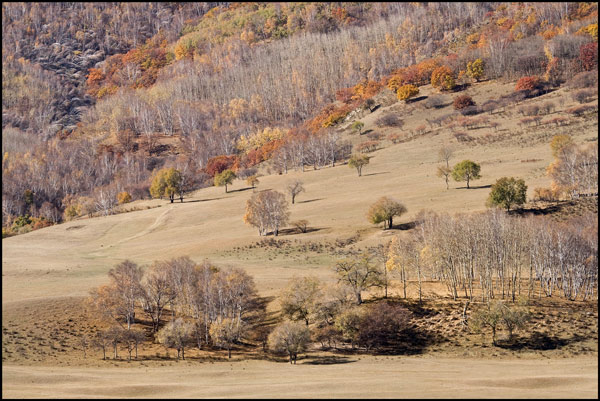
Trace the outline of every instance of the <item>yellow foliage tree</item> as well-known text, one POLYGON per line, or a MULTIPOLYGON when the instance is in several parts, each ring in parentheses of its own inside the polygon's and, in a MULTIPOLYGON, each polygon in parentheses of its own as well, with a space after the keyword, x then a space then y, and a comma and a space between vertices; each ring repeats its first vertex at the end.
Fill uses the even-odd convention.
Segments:
POLYGON ((399 100, 403 100, 406 102, 411 98, 419 94, 419 88, 414 85, 408 84, 409 85, 404 85, 398 89, 397 94, 398 101, 399 100))

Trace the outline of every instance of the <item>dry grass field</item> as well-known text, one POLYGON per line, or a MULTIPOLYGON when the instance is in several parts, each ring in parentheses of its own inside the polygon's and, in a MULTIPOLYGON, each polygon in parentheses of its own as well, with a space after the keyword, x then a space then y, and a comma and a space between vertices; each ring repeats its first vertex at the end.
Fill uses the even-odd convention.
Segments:
MULTIPOLYGON (((363 248, 403 232, 422 208, 453 213, 485 210, 490 185, 503 175, 524 178, 531 198, 534 188, 551 184, 544 170, 552 160, 549 144, 552 135, 568 132, 578 144, 597 141, 597 115, 575 118, 566 126, 519 127, 516 106, 489 117, 500 123, 499 129, 483 128, 469 130, 470 142, 458 142, 448 128, 435 128, 412 140, 397 144, 382 140, 384 148, 375 151, 361 178, 345 164, 307 172, 291 171, 286 175, 268 174, 266 166, 256 191, 271 189, 283 191, 288 180, 300 178, 306 189, 290 207, 292 220, 308 219, 310 231, 302 234, 284 229, 275 247, 242 221, 246 201, 254 191, 237 179, 226 194, 222 186, 198 190, 180 203, 157 200, 135 202, 130 206, 144 209, 105 217, 83 218, 2 240, 2 295, 3 397, 343 397, 433 397, 598 398, 597 333, 598 322, 597 305, 555 300, 539 300, 532 328, 548 343, 537 348, 533 343, 519 350, 489 346, 489 339, 460 333, 456 313, 460 313, 460 303, 432 297, 443 295, 442 286, 428 286, 427 312, 420 324, 442 336, 415 355, 371 356, 353 353, 341 356, 314 350, 294 366, 274 360, 242 360, 247 350, 240 350, 231 363, 222 357, 191 350, 186 361, 177 362, 164 358, 164 348, 151 344, 142 350, 143 361, 102 361, 97 351, 91 351, 84 360, 76 338, 94 328, 81 304, 91 288, 106 283, 108 270, 126 258, 144 266, 155 260, 187 255, 197 262, 207 258, 218 266, 242 267, 254 278, 261 297, 275 297, 291 277, 312 275, 330 283, 335 280, 332 269, 341 241, 347 241, 346 247, 363 248), (446 142, 455 148, 452 164, 468 158, 481 164, 481 177, 467 190, 464 183, 451 182, 449 191, 436 173, 438 148, 446 142), (385 231, 366 222, 366 209, 382 195, 397 198, 407 206, 409 212, 396 222, 394 229, 385 231)), ((383 107, 362 119, 367 129, 384 133, 409 132, 429 118, 451 112, 452 105, 439 110, 424 109, 420 102, 383 107), (402 130, 376 128, 375 118, 395 110, 406 121, 402 130)), ((512 91, 515 85, 485 82, 466 89, 478 104, 512 91)), ((565 109, 575 105, 564 88, 523 103, 554 101, 557 107, 552 116, 566 116, 565 109)), ((578 214, 584 206, 565 204, 561 213, 578 214)), ((365 140, 347 130, 348 138, 356 143, 365 140)), ((597 200, 586 207, 597 211, 597 200)), ((277 311, 277 302, 272 302, 268 309, 277 311)), ((422 95, 433 93, 425 86, 422 95)))

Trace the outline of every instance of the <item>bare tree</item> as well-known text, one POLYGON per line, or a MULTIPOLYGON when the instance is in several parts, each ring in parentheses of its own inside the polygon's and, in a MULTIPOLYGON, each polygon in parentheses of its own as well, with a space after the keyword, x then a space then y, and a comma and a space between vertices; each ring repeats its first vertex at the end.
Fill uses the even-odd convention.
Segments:
POLYGON ((290 182, 289 182, 286 187, 287 191, 290 195, 292 200, 292 204, 296 203, 295 202, 295 197, 300 193, 305 191, 305 189, 303 186, 303 182, 299 180, 294 180, 290 182))

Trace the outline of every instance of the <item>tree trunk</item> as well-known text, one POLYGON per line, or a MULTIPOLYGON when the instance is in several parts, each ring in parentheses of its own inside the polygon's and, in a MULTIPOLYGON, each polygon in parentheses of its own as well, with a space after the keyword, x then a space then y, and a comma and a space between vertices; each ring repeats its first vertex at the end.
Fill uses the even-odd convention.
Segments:
POLYGON ((356 291, 357 304, 360 305, 362 304, 362 298, 361 293, 359 290, 357 293, 356 291))
POLYGON ((228 193, 227 183, 226 185, 225 183, 225 192, 228 193))
POLYGON ((388 228, 391 229, 392 229, 392 225, 393 217, 390 217, 388 223, 388 228))
POLYGON ((231 348, 232 347, 228 346, 228 358, 231 359, 231 348))
POLYGON ((185 360, 185 351, 183 345, 181 349, 182 356, 182 360, 185 360))
POLYGON ((103 349, 103 360, 106 360, 106 349, 105 347, 101 348, 103 349))

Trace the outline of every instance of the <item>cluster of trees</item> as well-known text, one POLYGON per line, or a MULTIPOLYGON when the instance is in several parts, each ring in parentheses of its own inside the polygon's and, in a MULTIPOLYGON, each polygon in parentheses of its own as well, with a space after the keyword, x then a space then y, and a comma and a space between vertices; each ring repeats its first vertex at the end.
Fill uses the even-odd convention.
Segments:
POLYGON ((112 344, 117 358, 117 347, 119 343, 127 345, 131 356, 130 343, 136 346, 145 335, 136 313, 143 312, 151 322, 151 336, 168 348, 176 348, 179 356, 185 359, 185 347, 194 342, 200 350, 204 346, 216 346, 227 349, 230 357, 232 346, 250 333, 254 319, 261 313, 253 279, 242 269, 220 269, 206 261, 199 266, 188 257, 180 257, 169 260, 157 261, 145 269, 128 260, 121 262, 109 271, 110 283, 93 289, 88 300, 89 304, 98 317, 110 325, 108 329, 100 331, 95 341, 103 351, 108 344, 112 344))
POLYGON ((390 266, 398 266, 408 274, 417 275, 419 286, 423 277, 443 281, 455 300, 462 290, 464 296, 472 300, 476 291, 480 292, 482 301, 498 298, 510 298, 514 301, 521 295, 534 296, 534 289, 539 288, 539 294, 550 296, 557 291, 561 291, 564 297, 570 299, 588 299, 598 292, 597 224, 596 215, 590 214, 573 218, 565 222, 558 222, 546 217, 512 217, 498 210, 492 210, 484 213, 453 216, 431 212, 422 212, 417 218, 418 224, 410 240, 406 241, 398 239, 389 250, 390 266))
MULTIPOLYGON (((406 308, 383 301, 362 305, 361 290, 375 284, 381 272, 375 268, 368 253, 358 257, 341 261, 335 266, 341 280, 338 284, 326 285, 314 277, 293 278, 281 293, 281 314, 287 320, 282 324, 287 330, 294 329, 299 337, 312 338, 320 342, 323 347, 331 347, 344 342, 350 343, 352 348, 363 347, 367 350, 377 349, 396 341, 409 326, 411 315, 406 308), (363 276, 364 280, 356 281, 354 277, 363 276)), ((290 363, 296 357, 290 353, 290 363)), ((277 329, 270 335, 275 336, 277 329)), ((279 349, 274 343, 273 349, 279 349)))
POLYGON ((481 169, 480 165, 470 160, 464 160, 458 163, 452 168, 450 166, 450 160, 454 153, 454 150, 448 145, 443 145, 438 152, 438 160, 444 164, 437 167, 437 176, 445 180, 447 189, 449 188, 449 180, 451 176, 456 182, 466 182, 467 188, 470 188, 470 181, 482 178, 480 174, 481 169))

